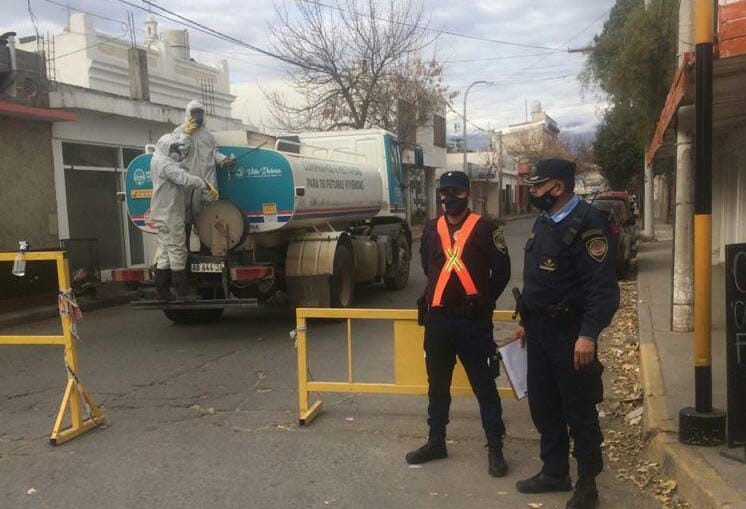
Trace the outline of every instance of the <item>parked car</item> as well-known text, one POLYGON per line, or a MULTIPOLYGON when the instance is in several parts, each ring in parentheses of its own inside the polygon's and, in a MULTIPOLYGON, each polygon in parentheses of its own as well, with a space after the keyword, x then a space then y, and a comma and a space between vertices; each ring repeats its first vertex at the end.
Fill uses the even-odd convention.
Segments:
POLYGON ((594 207, 602 211, 607 215, 616 257, 616 269, 617 277, 621 278, 625 277, 630 266, 633 255, 633 235, 629 227, 624 224, 625 207, 621 201, 613 199, 596 199, 591 201, 594 207))
POLYGON ((630 194, 626 191, 609 191, 598 194, 595 200, 615 200, 624 204, 624 209, 622 212, 622 220, 623 226, 632 237, 631 246, 632 258, 636 257, 639 234, 639 227, 637 224, 637 218, 639 214, 637 207, 637 203, 636 196, 630 194))

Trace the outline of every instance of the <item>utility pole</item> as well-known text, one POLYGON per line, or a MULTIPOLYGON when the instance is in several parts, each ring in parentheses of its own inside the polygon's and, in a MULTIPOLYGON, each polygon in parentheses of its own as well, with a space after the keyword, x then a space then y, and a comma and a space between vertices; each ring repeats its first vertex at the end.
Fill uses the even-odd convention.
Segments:
POLYGON ((491 81, 478 80, 473 82, 468 86, 464 95, 463 114, 463 150, 464 148, 463 157, 463 171, 468 174, 467 151, 467 102, 468 94, 472 87, 476 85, 481 84, 494 85, 495 83, 491 81))
MULTIPOLYGON (((673 242, 673 267, 672 290, 671 330, 677 332, 691 332, 694 327, 693 315, 694 310, 693 245, 694 185, 692 156, 694 121, 694 107, 689 105, 679 107, 676 118, 676 130, 677 134, 676 151, 674 235, 673 242)), ((679 42, 677 62, 681 65, 686 65, 685 55, 694 49, 694 0, 682 0, 679 9, 679 42)))
POLYGON ((697 0, 695 15, 696 48, 695 143, 694 258, 694 283, 695 289, 694 310, 695 332, 694 357, 695 369, 695 406, 681 409, 679 415, 679 439, 682 443, 694 445, 719 445, 725 442, 725 432, 726 418, 725 413, 712 407, 712 354, 711 350, 712 306, 711 278, 712 274, 712 142, 713 78, 713 31, 714 7, 713 0, 697 0))
POLYGON ((654 222, 653 199, 653 176, 652 161, 647 161, 647 157, 645 156, 644 178, 643 221, 643 235, 650 238, 654 238, 654 222))
POLYGON ((502 219, 503 215, 504 200, 503 199, 503 140, 502 133, 501 129, 498 133, 498 157, 497 166, 498 188, 498 219, 502 219))

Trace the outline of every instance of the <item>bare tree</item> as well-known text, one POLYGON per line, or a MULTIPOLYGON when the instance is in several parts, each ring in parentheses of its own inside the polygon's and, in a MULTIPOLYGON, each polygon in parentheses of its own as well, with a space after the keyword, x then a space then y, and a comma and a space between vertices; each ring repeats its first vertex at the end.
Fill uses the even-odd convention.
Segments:
POLYGON ((508 151, 512 155, 518 159, 525 159, 534 163, 540 159, 551 158, 562 158, 572 160, 576 159, 571 150, 563 141, 556 139, 545 139, 540 134, 529 132, 525 132, 516 141, 512 143, 508 151))
POLYGON ((279 21, 270 27, 272 50, 286 65, 286 83, 293 93, 290 98, 279 92, 264 92, 278 128, 289 130, 330 130, 344 128, 382 127, 397 132, 411 128, 400 120, 414 111, 421 115, 427 110, 431 111, 435 103, 446 91, 442 81, 442 67, 434 58, 422 60, 421 56, 426 48, 432 48, 437 35, 429 31, 421 4, 406 0, 292 0, 292 15, 287 4, 274 4, 279 21), (402 107, 409 113, 402 115, 402 107))

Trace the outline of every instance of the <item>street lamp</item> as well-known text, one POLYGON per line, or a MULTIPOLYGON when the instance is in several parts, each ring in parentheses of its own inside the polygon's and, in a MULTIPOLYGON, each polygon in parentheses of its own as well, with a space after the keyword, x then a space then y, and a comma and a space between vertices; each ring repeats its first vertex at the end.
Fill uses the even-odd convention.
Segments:
POLYGON ((473 82, 468 86, 464 95, 463 118, 463 148, 464 152, 463 159, 463 171, 468 174, 467 153, 467 135, 466 131, 467 121, 467 111, 466 109, 468 93, 472 87, 479 84, 494 85, 497 83, 490 81, 479 80, 473 82))

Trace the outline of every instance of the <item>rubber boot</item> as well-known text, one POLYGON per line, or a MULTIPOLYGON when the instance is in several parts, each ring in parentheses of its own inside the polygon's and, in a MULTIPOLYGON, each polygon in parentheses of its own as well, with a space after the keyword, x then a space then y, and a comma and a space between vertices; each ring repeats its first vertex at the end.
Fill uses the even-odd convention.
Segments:
POLYGON ((408 453, 405 457, 406 462, 409 464, 419 464, 428 462, 432 460, 446 458, 447 456, 447 451, 446 444, 444 439, 434 439, 430 438, 428 442, 419 448, 408 453))
POLYGON ((495 447, 489 446, 488 463, 488 470, 490 475, 494 477, 506 477, 508 470, 508 466, 503 454, 502 447, 500 446, 495 447))
POLYGON ((171 269, 156 269, 155 276, 155 281, 156 293, 159 299, 163 301, 169 301, 174 299, 173 295, 170 290, 171 280, 171 269))
POLYGON ((196 301, 199 297, 196 291, 190 284, 185 270, 172 270, 172 278, 173 286, 175 290, 178 301, 179 300, 190 302, 196 301))
POLYGON ((599 497, 594 477, 580 477, 575 487, 575 491, 573 495, 566 505, 566 509, 596 509, 599 504, 599 497))
POLYGON ((542 471, 537 474, 529 478, 523 480, 519 480, 516 484, 517 490, 522 493, 533 493, 558 492, 567 492, 572 490, 572 484, 569 474, 559 477, 554 477, 547 475, 542 471))

